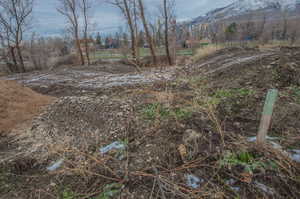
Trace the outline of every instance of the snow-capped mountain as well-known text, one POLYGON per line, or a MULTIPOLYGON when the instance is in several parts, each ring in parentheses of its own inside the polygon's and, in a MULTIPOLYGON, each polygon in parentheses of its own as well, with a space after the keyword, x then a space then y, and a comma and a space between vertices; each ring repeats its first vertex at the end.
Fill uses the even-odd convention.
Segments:
POLYGON ((237 1, 225 7, 216 9, 207 13, 206 15, 198 17, 192 21, 193 24, 198 23, 207 23, 212 21, 228 19, 229 18, 247 14, 254 11, 259 11, 268 12, 284 10, 293 11, 300 5, 300 0, 237 0, 237 1))

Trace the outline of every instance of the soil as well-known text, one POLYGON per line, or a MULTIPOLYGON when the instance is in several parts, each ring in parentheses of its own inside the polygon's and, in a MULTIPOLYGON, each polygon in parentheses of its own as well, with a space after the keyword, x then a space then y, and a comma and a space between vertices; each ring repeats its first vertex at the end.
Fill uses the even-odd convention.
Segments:
POLYGON ((122 185, 117 191, 122 192, 115 198, 267 198, 299 198, 300 176, 299 163, 294 161, 286 154, 300 149, 299 141, 300 123, 300 49, 295 47, 283 47, 265 50, 238 48, 226 48, 195 63, 175 68, 169 68, 159 76, 156 70, 139 73, 105 73, 101 70, 91 69, 91 75, 85 75, 89 69, 80 67, 67 70, 61 69, 45 72, 25 74, 21 77, 17 75, 10 77, 39 91, 61 97, 45 109, 42 114, 34 118, 31 126, 17 139, 9 154, 19 154, 10 157, 6 156, 7 162, 3 163, 0 185, 5 184, 0 190, 1 198, 66 198, 66 194, 72 198, 100 198, 108 186, 117 183, 122 185), (276 137, 277 149, 269 145, 258 147, 255 143, 247 142, 248 137, 256 136, 266 93, 271 88, 277 88, 280 94, 276 104, 269 136, 276 137), (117 141, 125 145, 125 150, 113 150, 106 154, 101 154, 99 149, 117 141), (196 176, 199 180, 199 187, 195 189, 188 185, 187 176, 196 176), (46 167, 64 158, 64 164, 53 172, 48 172, 46 167), (228 154, 249 154, 239 159, 226 159, 228 154), (130 78, 133 74, 139 77, 135 82, 130 78), (119 81, 125 77, 126 81, 119 81))
POLYGON ((41 108, 53 102, 55 98, 39 94, 33 91, 29 88, 20 85, 14 81, 0 80, 0 134, 11 131, 11 130, 24 123, 30 121, 35 116, 39 115, 41 112, 41 108))
POLYGON ((16 81, 31 88, 36 91, 43 94, 59 97, 66 96, 80 96, 90 94, 95 94, 103 92, 105 90, 109 90, 113 88, 119 88, 123 89, 127 87, 134 87, 138 85, 143 85, 166 79, 170 79, 174 73, 173 69, 166 70, 164 73, 160 73, 160 70, 151 68, 145 69, 140 73, 132 66, 116 62, 93 66, 83 66, 63 67, 48 71, 43 71, 18 74, 2 78, 16 81))

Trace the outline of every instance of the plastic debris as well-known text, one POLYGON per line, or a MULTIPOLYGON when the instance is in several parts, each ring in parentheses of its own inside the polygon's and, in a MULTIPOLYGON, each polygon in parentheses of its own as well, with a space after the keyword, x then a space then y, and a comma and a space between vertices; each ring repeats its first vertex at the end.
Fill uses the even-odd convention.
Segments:
POLYGON ((300 154, 292 154, 291 157, 292 160, 298 163, 300 163, 300 154))
POLYGON ((290 151, 289 157, 294 161, 298 163, 300 163, 300 150, 294 149, 290 151))
POLYGON ((237 181, 233 179, 230 179, 225 182, 227 185, 232 185, 236 183, 237 181))
POLYGON ((254 185, 261 190, 266 193, 270 195, 274 195, 275 193, 274 189, 267 186, 263 184, 258 182, 254 182, 254 185))
POLYGON ((291 151, 300 155, 300 150, 298 149, 294 149, 291 151))
POLYGON ((293 152, 297 154, 300 154, 300 150, 292 149, 294 150, 290 150, 293 152))
POLYGON ((121 150, 125 149, 125 144, 122 143, 118 141, 117 141, 115 142, 114 142, 104 147, 100 148, 100 153, 103 154, 104 154, 114 149, 121 150))
POLYGON ((109 184, 104 187, 103 192, 100 196, 101 199, 109 199, 114 197, 118 195, 124 187, 124 185, 123 184, 113 183, 111 184, 109 184))
POLYGON ((231 189, 237 192, 240 191, 240 187, 231 187, 231 189))
POLYGON ((53 164, 48 167, 47 168, 48 171, 55 171, 56 170, 63 164, 64 160, 65 159, 61 159, 59 160, 53 164))
MULTIPOLYGON (((257 136, 252 136, 254 137, 248 137, 247 140, 249 142, 255 142, 257 140, 257 136)), ((277 140, 280 138, 275 137, 271 137, 267 136, 266 139, 269 140, 277 140)))
POLYGON ((275 149, 282 150, 283 148, 281 145, 275 142, 270 142, 273 148, 275 149))
POLYGON ((194 175, 190 174, 188 174, 187 176, 186 174, 187 181, 187 185, 192 188, 195 189, 199 188, 200 187, 200 183, 204 182, 203 181, 203 179, 201 179, 194 175))

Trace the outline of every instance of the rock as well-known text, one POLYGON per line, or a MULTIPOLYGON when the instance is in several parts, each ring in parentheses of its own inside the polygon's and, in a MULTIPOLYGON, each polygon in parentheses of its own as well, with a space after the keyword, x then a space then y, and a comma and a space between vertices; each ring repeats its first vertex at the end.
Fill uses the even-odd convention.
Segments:
POLYGON ((119 117, 122 117, 123 116, 123 112, 121 112, 117 113, 118 118, 119 117))

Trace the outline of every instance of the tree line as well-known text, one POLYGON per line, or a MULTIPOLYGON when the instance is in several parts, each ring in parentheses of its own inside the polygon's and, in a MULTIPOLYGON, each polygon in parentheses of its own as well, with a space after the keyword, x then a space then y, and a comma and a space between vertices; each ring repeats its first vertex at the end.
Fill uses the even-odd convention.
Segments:
POLYGON ((268 20, 264 12, 259 18, 257 13, 251 13, 245 16, 245 20, 217 21, 206 24, 177 23, 176 18, 176 0, 160 0, 156 10, 159 15, 151 16, 148 6, 144 0, 58 0, 57 13, 63 17, 67 23, 65 28, 66 36, 59 38, 43 38, 30 31, 34 25, 33 20, 33 13, 35 0, 0 0, 0 65, 4 62, 10 72, 26 72, 27 69, 26 64, 28 60, 34 65, 34 69, 41 69, 49 64, 51 56, 65 56, 71 53, 71 47, 75 48, 76 57, 69 57, 76 59, 80 65, 91 65, 91 51, 93 50, 90 44, 93 43, 102 48, 119 48, 131 54, 129 61, 138 68, 141 65, 142 59, 139 48, 148 48, 150 53, 150 58, 153 66, 160 65, 161 56, 157 49, 161 49, 165 50, 163 58, 170 65, 174 64, 176 59, 176 47, 180 46, 185 47, 193 47, 205 39, 209 42, 214 43, 239 43, 243 44, 248 41, 258 41, 262 43, 268 43, 269 40, 288 40, 293 44, 299 37, 299 20, 295 19, 290 19, 286 11, 280 11, 278 20, 268 20), (93 26, 92 15, 98 11, 94 9, 99 2, 111 5, 115 7, 123 17, 126 24, 126 31, 119 31, 114 34, 103 37, 98 33, 95 37, 91 37, 93 26))

